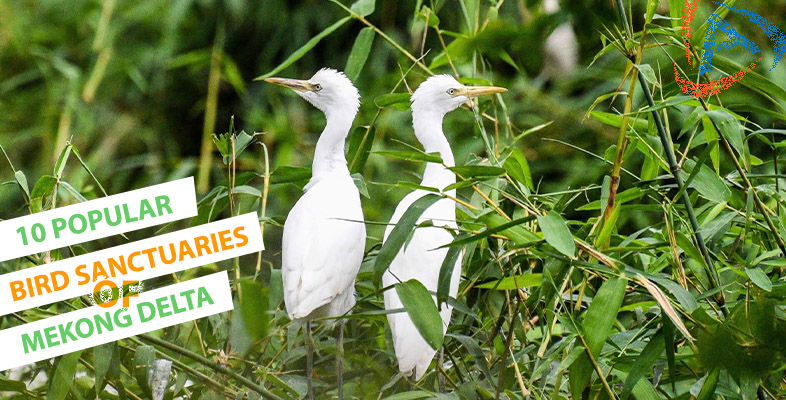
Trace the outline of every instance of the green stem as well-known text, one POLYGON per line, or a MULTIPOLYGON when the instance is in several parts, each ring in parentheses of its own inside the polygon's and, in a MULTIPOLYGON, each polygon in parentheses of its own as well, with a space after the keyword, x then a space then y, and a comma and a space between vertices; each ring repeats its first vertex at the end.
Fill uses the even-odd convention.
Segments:
MULTIPOLYGON (((723 135, 719 135, 720 142, 722 143, 725 150, 729 155, 732 160, 735 167, 746 187, 746 189, 752 193, 755 204, 775 238, 782 255, 786 255, 786 244, 769 216, 768 211, 748 177, 744 169, 735 155, 728 141, 723 135)), ((705 111, 709 111, 709 107, 703 98, 699 98, 700 103, 705 111)), ((710 121, 717 132, 722 132, 719 128, 710 117, 710 121)))
POLYGON ((225 35, 225 31, 223 23, 219 22, 216 33, 212 50, 205 109, 205 114, 198 172, 197 177, 197 193, 203 194, 208 191, 210 176, 210 169, 212 158, 212 141, 211 136, 214 131, 215 127, 217 112, 219 88, 221 76, 221 67, 225 35))
MULTIPOLYGON (((689 196, 681 196, 681 198, 688 214, 694 237, 707 267, 711 285, 714 289, 719 287, 719 279, 703 236, 699 230, 699 225, 689 196)), ((652 114, 658 133, 666 155, 670 170, 676 182, 678 190, 682 191, 684 186, 683 181, 679 173, 680 169, 676 159, 671 140, 664 127, 658 111, 654 110, 652 114)), ((650 108, 655 108, 655 103, 649 88, 644 80, 640 80, 640 85, 650 108)), ((725 305, 725 301, 723 297, 723 292, 719 291, 718 297, 716 300, 725 316, 728 312, 725 305)))
POLYGON ((197 361, 215 371, 233 378, 245 386, 253 390, 266 399, 279 400, 283 399, 260 385, 222 365, 184 348, 146 334, 136 336, 144 341, 163 347, 197 361))

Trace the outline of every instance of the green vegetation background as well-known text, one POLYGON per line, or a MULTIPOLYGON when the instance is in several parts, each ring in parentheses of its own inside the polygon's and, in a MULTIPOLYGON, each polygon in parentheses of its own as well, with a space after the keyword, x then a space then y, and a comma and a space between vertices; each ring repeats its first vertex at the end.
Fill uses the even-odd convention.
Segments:
MULTIPOLYGON (((430 397, 439 390, 438 374, 433 371, 414 388, 394 377, 396 369, 373 268, 384 226, 398 201, 417 183, 424 164, 374 153, 416 146, 405 101, 387 93, 412 90, 431 73, 457 73, 469 83, 493 83, 510 91, 480 104, 484 117, 464 108, 447 116, 444 127, 460 165, 490 165, 506 168, 495 176, 469 173, 458 197, 476 208, 459 208, 467 233, 476 236, 465 256, 462 304, 445 345, 449 355, 446 398, 521 397, 552 398, 584 396, 656 398, 783 396, 783 261, 778 249, 784 235, 778 161, 786 115, 786 65, 767 71, 775 53, 765 34, 737 15, 727 19, 762 47, 760 74, 707 101, 720 114, 702 114, 699 103, 683 97, 673 80, 673 58, 693 80, 698 68, 686 65, 679 28, 681 1, 623 1, 635 37, 629 38, 615 1, 564 1, 558 14, 547 14, 537 0, 362 1, 336 30, 329 28, 351 12, 332 1, 225 0, 57 1, 1 0, 0 5, 0 142, 10 162, 0 167, 0 217, 8 219, 36 211, 138 188, 199 173, 203 161, 208 185, 200 185, 201 216, 165 228, 171 230, 246 211, 264 211, 265 253, 180 274, 178 280, 220 269, 235 270, 238 311, 159 332, 38 365, 22 377, 0 378, 0 390, 21 389, 8 381, 28 380, 40 370, 49 377, 44 387, 23 389, 21 396, 56 398, 116 397, 103 387, 107 380, 124 398, 151 397, 146 376, 150 358, 176 358, 168 396, 258 396, 262 388, 286 399, 304 392, 302 335, 288 326, 280 294, 280 223, 299 196, 324 119, 320 112, 287 91, 256 80, 311 43, 301 57, 276 75, 305 79, 324 66, 343 69, 362 30, 377 30, 364 62, 351 61, 363 101, 355 126, 373 125, 371 148, 353 148, 368 161, 359 165, 369 195, 363 201, 369 232, 367 261, 357 283, 361 301, 347 331, 347 397, 380 398, 412 390, 409 398, 430 397), (648 82, 681 159, 704 164, 687 189, 716 265, 704 262, 670 173, 650 108, 631 71, 625 51, 642 65, 640 78, 648 82), (556 77, 544 56, 543 41, 559 24, 570 22, 578 38, 579 68, 556 77), (262 133, 228 168, 209 136, 227 130, 234 115, 234 129, 262 133), (617 208, 605 210, 614 169, 620 178, 617 208), (613 313, 607 325, 590 305, 597 295, 613 313), (481 237, 508 216, 525 219, 511 228, 481 237), (590 331, 601 331, 592 359, 586 355, 590 331), (542 227, 548 215, 556 215, 567 230, 542 227), (51 378, 64 373, 83 372, 76 384, 51 378), (516 276, 530 283, 518 291, 514 282, 497 279, 516 276), (38 197, 30 195, 45 174, 57 178, 43 183, 38 197), (582 362, 590 366, 585 379, 573 375, 582 362), (200 379, 193 370, 214 373, 213 381, 200 379), (621 117, 631 90, 630 119, 621 117), (736 168, 734 160, 749 174, 750 186, 736 168), (256 325, 243 316, 264 315, 256 325), (640 271, 656 289, 636 279, 640 271), (712 125, 727 120, 734 130, 712 125), (256 301, 242 300, 243 287, 256 301), (719 312, 724 298, 730 315, 719 312), (696 340, 679 328, 683 321, 696 340), (518 169, 504 161, 517 159, 518 169)), ((318 394, 335 395, 331 330, 319 330, 318 394)), ((784 30, 786 2, 759 0, 734 5, 757 12, 784 30)), ((78 307, 78 300, 2 318, 2 328, 78 307)), ((722 54, 711 77, 734 71, 728 61, 746 65, 750 56, 738 48, 722 54)), ((48 254, 54 259, 123 243, 124 238, 110 238, 48 254)), ((4 273, 42 262, 43 254, 0 264, 4 273)), ((716 6, 704 1, 695 21, 703 21, 716 6)), ((128 234, 131 241, 155 234, 152 229, 128 234)), ((174 282, 169 276, 151 283, 152 288, 174 282)), ((704 37, 693 36, 698 52, 704 37)))

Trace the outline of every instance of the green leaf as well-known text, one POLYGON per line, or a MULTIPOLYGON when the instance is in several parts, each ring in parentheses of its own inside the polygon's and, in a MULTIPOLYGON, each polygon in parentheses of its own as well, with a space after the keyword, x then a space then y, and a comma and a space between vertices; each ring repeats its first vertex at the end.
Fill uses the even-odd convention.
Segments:
POLYGON ((54 374, 49 384, 49 388, 46 394, 46 400, 64 400, 74 386, 74 376, 77 364, 82 352, 81 350, 61 356, 56 363, 54 374))
MULTIPOLYGON (((716 203, 728 202, 732 194, 729 188, 717 174, 706 165, 702 164, 694 179, 690 182, 689 187, 695 189, 705 198, 716 203)), ((692 172, 694 167, 698 164, 692 159, 686 159, 683 168, 680 172, 685 180, 692 172)))
POLYGON ((700 393, 696 396, 696 400, 709 400, 715 398, 716 390, 719 378, 720 368, 714 368, 706 377, 702 386, 700 393))
POLYGON ((497 177, 503 174, 507 171, 504 168, 491 166, 482 166, 474 165, 472 166, 458 166, 450 167, 449 169, 459 175, 465 178, 478 177, 497 177))
POLYGON ((758 268, 745 268, 745 272, 753 283, 760 288, 768 292, 772 292, 772 282, 762 269, 758 268))
POLYGON ((350 173, 361 173, 366 163, 373 144, 376 132, 376 128, 372 126, 370 127, 357 127, 350 133, 348 152, 349 165, 350 173))
MULTIPOLYGON (((635 187, 616 194, 615 200, 615 204, 620 205, 633 200, 637 200, 644 196, 646 193, 639 188, 635 187)), ((604 201, 594 201, 577 208, 578 211, 582 211, 599 210, 606 207, 607 199, 604 201)), ((605 189, 603 193, 606 193, 605 189)))
POLYGON ((518 148, 514 148, 509 156, 503 165, 508 174, 513 180, 522 184, 531 190, 534 190, 531 174, 528 162, 525 156, 518 148))
POLYGON ((434 194, 427 194, 412 203, 392 230, 390 234, 383 244, 376 258, 374 266, 374 272, 375 280, 379 281, 408 238, 419 218, 426 209, 437 201, 442 198, 434 194))
POLYGON ((373 153, 386 157, 403 160, 414 161, 420 161, 436 163, 442 163, 442 160, 438 153, 427 153, 412 151, 377 151, 373 153))
POLYGON ((398 393, 387 397, 382 400, 414 400, 426 398, 434 398, 435 396, 427 391, 414 391, 398 393))
POLYGON ((354 13, 364 17, 370 15, 374 12, 375 8, 375 0, 357 0, 350 8, 354 13))
POLYGON ((272 173, 270 182, 271 184, 294 183, 303 183, 311 178, 312 173, 311 168, 305 167, 282 166, 275 169, 272 173))
POLYGON ((544 216, 537 216, 538 223, 542 231, 547 242, 561 253, 570 257, 575 257, 575 244, 571 233, 564 219, 557 212, 551 211, 544 216))
MULTIPOLYGON (((786 89, 755 71, 748 71, 745 75, 744 79, 739 80, 739 83, 747 87, 780 100, 786 101, 786 89)), ((743 68, 743 66, 732 60, 717 53, 713 55, 712 62, 713 66, 729 74, 731 74, 743 68)), ((782 106, 776 102, 773 102, 775 106, 783 110, 782 106)))
POLYGON ((103 187, 100 182, 87 165, 84 161, 76 147, 73 147, 72 150, 74 154, 77 158, 84 170, 89 174, 100 190, 104 196, 108 196, 107 192, 103 187))
POLYGON ((268 320, 268 293, 267 289, 258 283, 248 279, 244 279, 240 281, 238 296, 240 307, 240 312, 246 332, 253 341, 264 338, 267 332, 268 320))
POLYGON ((369 200, 371 198, 366 184, 362 174, 358 173, 352 173, 351 176, 356 187, 361 195, 369 200))
POLYGON ((84 196, 69 183, 65 181, 61 180, 59 183, 60 187, 64 188, 65 190, 79 202, 84 202, 88 201, 84 196))
POLYGON ((652 368, 659 357, 664 350, 665 343, 662 334, 659 333, 652 337, 636 359, 631 368, 625 381, 624 389, 619 399, 626 400, 638 381, 645 377, 648 372, 652 370, 652 368))
POLYGON ((73 147, 74 146, 69 144, 63 149, 59 155, 56 163, 54 169, 53 174, 57 179, 61 178, 68 159, 72 151, 73 147))
POLYGON ((488 229, 476 235, 470 237, 465 240, 468 242, 479 240, 489 236, 495 233, 499 233, 513 241, 516 245, 525 246, 542 241, 542 238, 531 231, 523 224, 533 220, 532 216, 518 219, 512 221, 508 221, 497 213, 487 213, 479 218, 487 225, 488 229))
POLYGON ((113 356, 115 352, 115 347, 117 346, 117 342, 112 342, 93 347, 93 353, 95 372, 95 382, 96 392, 100 393, 106 383, 104 379, 107 375, 113 362, 113 356))
POLYGON ((464 335, 458 334, 448 333, 447 336, 458 340, 467 350, 473 357, 475 364, 489 382, 493 379, 490 371, 487 360, 483 351, 476 340, 476 339, 464 335))
POLYGON ((152 368, 155 360, 155 347, 148 345, 137 346, 134 359, 134 368, 133 372, 137 383, 148 396, 151 396, 152 390, 148 383, 149 370, 152 368))
POLYGON ((45 199, 52 195, 54 191, 54 187, 57 182, 56 178, 50 175, 43 175, 36 183, 31 193, 30 204, 32 213, 36 213, 42 211, 45 204, 45 199))
POLYGON ((347 61, 344 72, 345 74, 350 80, 355 81, 358 79, 370 53, 375 35, 373 28, 368 27, 361 30, 354 43, 347 61))
POLYGON ((542 285, 543 277, 541 273, 527 273, 529 274, 524 274, 507 277, 475 286, 477 288, 484 289, 507 290, 530 287, 536 287, 542 285))
POLYGON ((592 362, 587 353, 592 354, 595 360, 599 359, 601 349, 612 329, 618 311, 624 298, 627 282, 624 278, 614 277, 604 283, 593 298, 582 324, 581 331, 587 345, 584 352, 569 366, 569 387, 574 399, 581 399, 581 394, 589 382, 594 369, 592 362))
POLYGON ((648 64, 637 65, 637 68, 646 81, 651 85, 659 85, 656 74, 652 67, 648 64))
POLYGON ((392 105, 401 106, 400 109, 404 111, 410 108, 410 94, 406 93, 389 93, 383 95, 377 96, 374 100, 375 105, 380 108, 384 108, 392 105))
MULTIPOLYGON (((301 58, 313 48, 324 38, 332 33, 352 18, 351 16, 347 16, 336 22, 309 40, 306 44, 302 46, 287 58, 286 60, 269 72, 254 79, 256 81, 263 80, 273 76, 288 67, 301 58)), ((369 1, 359 0, 367 4, 369 1)))
POLYGON ((424 5, 417 14, 419 19, 426 23, 429 27, 434 28, 438 28, 440 21, 436 13, 427 6, 424 5))
MULTIPOLYGON (((590 116, 600 122, 616 128, 621 128, 623 118, 621 115, 598 111, 591 111, 590 116)), ((629 117, 629 125, 635 130, 639 132, 646 132, 649 124, 645 118, 629 117)))
POLYGON ((23 171, 19 170, 15 174, 16 181, 20 188, 23 192, 25 196, 25 201, 29 201, 30 197, 30 193, 27 179, 23 171))
MULTIPOLYGON (((454 246, 449 248, 445 258, 440 268, 438 280, 437 299, 438 309, 441 310, 442 303, 447 303, 449 296, 449 290, 451 281, 453 276, 456 263, 462 253, 462 246, 454 246)), ((461 234, 453 240, 462 240, 468 236, 465 234, 461 234)))
POLYGON ((722 135, 744 160, 745 165, 750 166, 750 160, 745 148, 744 135, 742 131, 742 127, 736 118, 725 110, 713 110, 705 113, 715 124, 720 131, 721 136, 722 135))
POLYGON ((242 194, 249 195, 254 197, 261 198, 262 194, 260 190, 251 186, 245 185, 240 185, 242 186, 237 186, 232 189, 232 193, 235 194, 242 194))
POLYGON ((395 289, 400 299, 417 330, 432 349, 437 350, 442 347, 443 339, 443 322, 440 315, 433 298, 424 285, 415 279, 412 279, 405 282, 400 282, 395 285, 395 289))
POLYGON ((0 376, 0 392, 4 391, 15 392, 23 392, 27 389, 25 383, 21 381, 13 380, 8 379, 0 376))

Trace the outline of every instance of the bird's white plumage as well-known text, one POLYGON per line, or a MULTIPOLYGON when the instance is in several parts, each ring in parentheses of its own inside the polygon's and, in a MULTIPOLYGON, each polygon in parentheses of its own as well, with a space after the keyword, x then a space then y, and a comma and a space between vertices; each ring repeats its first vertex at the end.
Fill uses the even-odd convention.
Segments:
MULTIPOLYGON (((454 238, 443 227, 424 227, 416 230, 406 247, 400 251, 383 277, 383 286, 387 287, 401 281, 415 279, 421 282, 430 291, 437 292, 439 270, 447 254, 447 249, 437 249, 441 246, 450 243, 454 238)), ((410 373, 414 370, 416 379, 420 379, 426 371, 436 353, 422 337, 406 312, 388 314, 397 360, 401 372, 410 373)), ((440 200, 425 211, 419 220, 419 223, 430 220, 437 226, 456 227, 455 218, 455 204, 450 200, 440 200)), ((411 204, 428 192, 424 191, 416 191, 406 196, 399 204, 390 223, 395 225, 411 204)), ((389 310, 404 308, 395 290, 387 290, 385 294, 385 308, 389 310)), ((461 263, 459 259, 455 264, 448 295, 455 297, 457 293, 461 271, 461 263)), ((441 314, 444 335, 450 322, 452 307, 443 304, 441 314)), ((389 227, 384 235, 386 240, 393 227, 389 227)))
MULTIPOLYGON (((452 241, 454 237, 443 227, 456 228, 455 203, 448 199, 441 199, 424 211, 418 222, 432 221, 433 227, 417 228, 408 244, 397 255, 383 276, 384 287, 412 279, 420 281, 430 291, 437 292, 439 271, 447 253, 447 249, 437 249, 452 241)), ((452 166, 454 162, 453 154, 441 127, 443 116, 469 99, 462 96, 452 96, 448 94, 450 90, 464 87, 452 77, 445 75, 437 75, 422 83, 412 96, 413 125, 417 139, 423 145, 426 152, 438 152, 446 165, 452 166)), ((394 347, 400 371, 408 374, 414 371, 416 380, 423 376, 436 353, 422 337, 406 312, 387 314, 391 329, 394 347)), ((455 181, 455 175, 442 165, 428 162, 421 185, 443 190, 455 181)), ((429 192, 417 190, 407 195, 398 205, 384 236, 385 241, 395 225, 413 202, 429 192)), ((385 307, 389 310, 403 308, 402 304, 395 290, 384 291, 385 307)), ((460 258, 455 264, 448 294, 454 298, 457 294, 461 271, 460 258)), ((446 331, 451 317, 452 308, 445 304, 440 312, 443 326, 443 335, 446 331)), ((455 198, 455 189, 443 192, 455 198)))
POLYGON ((344 74, 332 69, 321 69, 308 82, 313 85, 319 85, 319 91, 302 91, 297 93, 326 114, 326 126, 318 141, 312 166, 312 178, 306 187, 305 192, 289 213, 284 228, 282 250, 282 274, 285 304, 289 316, 294 319, 309 320, 319 317, 342 316, 355 305, 354 282, 362 260, 366 236, 359 193, 349 173, 344 152, 344 143, 359 106, 359 95, 357 89, 344 74))
MULTIPOLYGON (((578 68, 579 55, 579 51, 577 39, 575 32, 569 22, 565 22, 557 27, 546 39, 544 43, 544 63, 543 72, 548 76, 560 78, 570 75, 578 68)), ((543 2, 544 11, 548 14, 553 14, 558 12, 560 8, 558 0, 547 0, 543 2)))
POLYGON ((332 173, 324 176, 307 190, 288 215, 284 229, 282 256, 282 273, 286 309, 292 319, 307 319, 328 316, 340 316, 349 311, 355 304, 354 291, 354 281, 362 261, 365 238, 365 230, 358 192, 349 174, 332 173))

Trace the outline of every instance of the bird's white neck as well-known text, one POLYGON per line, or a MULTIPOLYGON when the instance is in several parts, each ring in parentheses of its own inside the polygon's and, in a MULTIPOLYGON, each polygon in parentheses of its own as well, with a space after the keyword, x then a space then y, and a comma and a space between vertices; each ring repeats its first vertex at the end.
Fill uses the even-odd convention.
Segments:
MULTIPOLYGON (((415 135, 418 140, 423 146, 426 153, 438 153, 442 159, 444 164, 450 167, 455 165, 453 153, 442 129, 442 121, 445 114, 432 110, 423 110, 413 106, 413 124, 415 135)), ((427 163, 423 176, 421 186, 432 187, 442 190, 456 181, 455 174, 444 166, 438 163, 427 163)), ((455 195, 455 190, 451 190, 446 194, 455 195)))
POLYGON ((326 125, 318 140, 312 165, 312 175, 313 177, 334 172, 344 172, 349 175, 344 148, 345 142, 357 111, 351 110, 337 110, 339 111, 326 112, 326 125))

